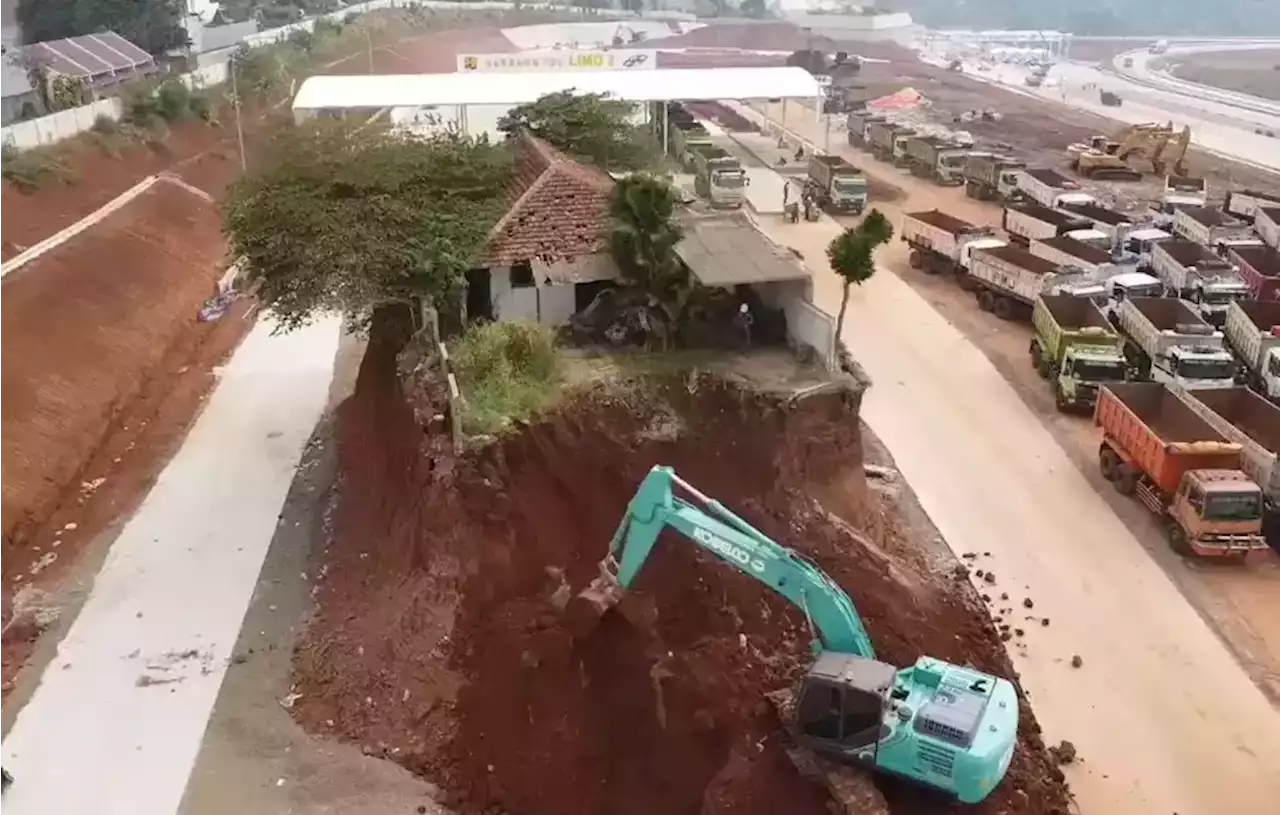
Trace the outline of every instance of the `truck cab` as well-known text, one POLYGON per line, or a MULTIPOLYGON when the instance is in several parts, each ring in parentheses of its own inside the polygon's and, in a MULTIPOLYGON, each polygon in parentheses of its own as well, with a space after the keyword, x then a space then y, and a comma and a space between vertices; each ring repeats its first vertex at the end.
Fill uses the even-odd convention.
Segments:
POLYGON ((1163 381, 1179 387, 1193 389, 1228 388, 1236 385, 1237 365, 1231 353, 1223 349, 1197 346, 1174 346, 1169 350, 1167 360, 1153 362, 1153 372, 1157 381, 1163 381))
POLYGON ((1223 327, 1227 312, 1232 302, 1250 298, 1248 286, 1238 275, 1229 274, 1216 278, 1212 277, 1203 279, 1192 294, 1191 299, 1207 322, 1216 327, 1223 327))
POLYGON ((1280 346, 1269 350, 1266 354, 1261 374, 1262 388, 1266 397, 1274 402, 1280 403, 1280 346))
POLYGON ((1114 276, 1107 281, 1108 289, 1109 310, 1113 311, 1124 299, 1139 297, 1159 297, 1164 295, 1164 283, 1159 279, 1144 272, 1129 272, 1114 276))
POLYGON ((1155 245, 1172 238, 1170 233, 1162 229, 1152 227, 1132 231, 1125 238, 1121 246, 1122 254, 1136 258, 1140 270, 1145 270, 1151 267, 1151 254, 1155 245))
POLYGON ((1185 472, 1168 510, 1173 521, 1168 530, 1171 545, 1176 553, 1186 555, 1217 556, 1237 551, 1244 553, 1257 548, 1256 542, 1261 530, 1263 503, 1262 489, 1241 470, 1202 469, 1185 472))
POLYGON ((1112 249, 1112 241, 1111 236, 1100 230, 1091 228, 1068 231, 1066 236, 1085 244, 1110 253, 1112 249))
POLYGON ((1055 391, 1059 409, 1081 405, 1092 407, 1096 402, 1099 389, 1109 383, 1126 381, 1128 374, 1128 366, 1123 355, 1114 344, 1093 345, 1080 343, 1069 346, 1065 351, 1056 380, 1057 387, 1055 391))

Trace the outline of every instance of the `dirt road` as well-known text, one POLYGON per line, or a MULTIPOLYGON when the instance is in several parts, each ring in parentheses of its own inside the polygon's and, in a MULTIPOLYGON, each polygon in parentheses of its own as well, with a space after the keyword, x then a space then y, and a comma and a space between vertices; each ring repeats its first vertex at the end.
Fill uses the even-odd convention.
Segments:
MULTIPOLYGON (((1051 741, 1070 739, 1085 760, 1068 776, 1085 813, 1215 813, 1230 799, 1234 813, 1269 813, 1280 793, 1273 757, 1280 745, 1277 712, 1210 630, 1040 420, 981 351, 898 276, 883 273, 853 294, 843 339, 875 381, 863 407, 865 419, 886 444, 939 529, 957 552, 990 552, 995 581, 984 592, 1025 591, 1052 625, 1030 631, 1013 656, 1051 741), (1076 654, 1083 660, 1080 669, 1070 667, 1076 654)), ((775 238, 800 250, 816 272, 818 304, 835 313, 840 287, 823 261, 825 245, 840 227, 826 219, 816 225, 765 224, 775 238)), ((903 244, 895 243, 883 253, 889 267, 904 265, 903 244)))

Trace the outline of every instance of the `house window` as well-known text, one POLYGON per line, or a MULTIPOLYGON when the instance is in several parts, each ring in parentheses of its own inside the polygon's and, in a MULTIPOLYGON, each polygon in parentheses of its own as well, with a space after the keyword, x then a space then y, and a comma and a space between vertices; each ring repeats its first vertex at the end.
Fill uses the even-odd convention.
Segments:
POLYGON ((526 288, 535 286, 535 282, 530 264, 526 262, 521 264, 513 265, 510 269, 510 280, 512 288, 526 288))

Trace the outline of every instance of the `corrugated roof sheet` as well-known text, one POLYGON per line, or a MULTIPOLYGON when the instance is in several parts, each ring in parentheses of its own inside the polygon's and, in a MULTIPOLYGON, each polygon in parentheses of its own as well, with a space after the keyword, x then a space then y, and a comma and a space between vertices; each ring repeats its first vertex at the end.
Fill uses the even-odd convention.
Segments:
POLYGON ((525 104, 554 92, 604 93, 618 99, 635 102, 656 101, 791 98, 818 97, 820 90, 815 78, 799 67, 746 67, 742 68, 623 70, 511 73, 458 73, 395 75, 317 75, 304 80, 292 104, 293 109, 412 107, 442 105, 525 104))
POLYGON ((51 70, 61 74, 91 79, 106 75, 134 71, 154 64, 153 58, 145 51, 114 32, 99 33, 37 43, 26 47, 24 51, 43 63, 51 70))
POLYGON ((686 235, 676 247, 677 253, 700 282, 708 286, 721 286, 808 279, 810 274, 793 252, 776 244, 752 225, 742 214, 690 219, 686 224, 686 235))

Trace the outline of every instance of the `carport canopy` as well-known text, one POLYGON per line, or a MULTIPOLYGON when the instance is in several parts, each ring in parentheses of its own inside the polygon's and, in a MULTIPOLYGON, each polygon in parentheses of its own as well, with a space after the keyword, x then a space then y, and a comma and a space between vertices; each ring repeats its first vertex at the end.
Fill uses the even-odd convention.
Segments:
POLYGON ((685 224, 686 235, 674 249, 697 280, 706 286, 721 287, 791 281, 808 281, 811 276, 798 257, 790 250, 774 243, 742 216, 729 215, 691 219, 685 224))
POLYGON ((803 68, 790 66, 683 69, 572 71, 514 73, 490 72, 400 75, 317 75, 304 80, 292 104, 295 113, 334 109, 369 109, 458 105, 513 105, 530 103, 548 94, 572 90, 581 93, 602 93, 623 101, 640 102, 817 98, 822 91, 816 79, 803 68))

